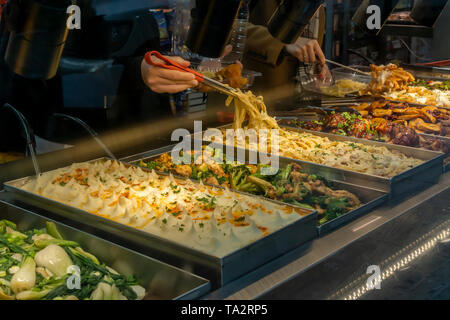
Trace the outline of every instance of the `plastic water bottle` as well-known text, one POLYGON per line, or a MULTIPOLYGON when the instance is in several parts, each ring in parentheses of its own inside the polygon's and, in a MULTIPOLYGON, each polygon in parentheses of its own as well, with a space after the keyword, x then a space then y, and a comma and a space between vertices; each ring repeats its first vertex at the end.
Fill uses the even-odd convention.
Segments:
POLYGON ((187 60, 190 60, 197 57, 197 55, 189 51, 185 44, 190 26, 191 20, 191 11, 195 6, 195 0, 171 0, 171 4, 175 3, 175 21, 172 42, 172 54, 183 58, 187 60))
POLYGON ((243 2, 237 18, 234 23, 231 37, 230 44, 233 47, 232 52, 222 60, 226 63, 234 63, 237 61, 242 61, 244 53, 247 37, 249 18, 250 13, 249 10, 249 0, 244 0, 243 2))

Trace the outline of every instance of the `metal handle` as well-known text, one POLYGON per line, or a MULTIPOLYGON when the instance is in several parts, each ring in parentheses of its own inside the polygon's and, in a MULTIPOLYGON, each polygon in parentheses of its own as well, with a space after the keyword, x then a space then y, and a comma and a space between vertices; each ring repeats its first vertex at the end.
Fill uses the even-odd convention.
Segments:
POLYGON ((60 113, 54 113, 53 116, 70 120, 76 123, 85 129, 97 143, 105 152, 109 157, 115 160, 117 160, 113 153, 107 147, 102 141, 99 137, 98 133, 93 130, 89 125, 82 120, 78 118, 68 115, 60 113))
POLYGON ((364 72, 360 70, 338 63, 331 60, 326 59, 326 62, 336 65, 340 67, 348 69, 357 73, 364 74, 364 75, 368 75, 370 76, 371 74, 367 72, 364 72))
POLYGON ((4 108, 9 110, 13 112, 17 117, 22 125, 23 129, 24 129, 27 140, 27 148, 30 154, 35 172, 37 177, 38 176, 42 173, 41 172, 39 165, 37 161, 36 152, 36 143, 33 131, 31 127, 26 119, 24 115, 15 108, 9 104, 7 102, 5 105, 4 103, 4 108))

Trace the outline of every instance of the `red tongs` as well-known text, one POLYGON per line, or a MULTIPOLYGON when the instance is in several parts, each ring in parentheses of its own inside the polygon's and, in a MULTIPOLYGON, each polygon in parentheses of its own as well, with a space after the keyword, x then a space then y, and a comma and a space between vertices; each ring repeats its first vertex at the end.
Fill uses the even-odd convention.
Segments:
POLYGON ((216 90, 227 95, 236 96, 236 90, 217 81, 210 78, 206 77, 201 73, 187 67, 185 67, 170 59, 164 56, 157 51, 149 51, 145 56, 145 61, 150 65, 167 69, 191 73, 195 75, 195 79, 199 82, 216 90), (159 63, 153 61, 152 57, 155 57, 164 62, 165 63, 159 63))

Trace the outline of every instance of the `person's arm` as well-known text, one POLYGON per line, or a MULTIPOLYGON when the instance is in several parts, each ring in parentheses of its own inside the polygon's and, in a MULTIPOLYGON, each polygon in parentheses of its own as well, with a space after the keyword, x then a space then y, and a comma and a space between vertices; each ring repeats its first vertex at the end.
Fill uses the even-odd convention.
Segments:
POLYGON ((266 27, 249 23, 247 40, 246 47, 246 53, 248 57, 261 63, 267 64, 275 67, 279 65, 282 59, 284 52, 285 45, 271 35, 266 27))
POLYGON ((313 63, 319 61, 323 66, 325 63, 325 57, 318 42, 314 39, 302 38, 301 37, 293 44, 286 45, 272 36, 266 27, 257 25, 249 24, 247 43, 247 56, 262 63, 271 65, 275 67, 278 66, 285 56, 292 56, 305 63, 313 63))

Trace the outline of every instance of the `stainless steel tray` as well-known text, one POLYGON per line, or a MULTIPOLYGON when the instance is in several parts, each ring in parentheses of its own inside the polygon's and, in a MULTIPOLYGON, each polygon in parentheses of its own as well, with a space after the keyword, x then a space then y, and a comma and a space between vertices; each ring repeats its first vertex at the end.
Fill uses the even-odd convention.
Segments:
MULTIPOLYGON (((295 128, 287 126, 280 126, 283 128, 298 132, 306 132, 336 141, 348 141, 372 146, 385 147, 390 150, 400 152, 410 157, 414 157, 424 161, 421 165, 401 173, 391 178, 356 172, 344 169, 337 169, 332 167, 311 162, 279 156, 280 162, 295 162, 300 164, 302 168, 309 172, 321 175, 330 180, 345 182, 351 181, 352 184, 358 185, 389 193, 389 200, 393 201, 400 197, 416 192, 437 183, 443 172, 443 161, 445 157, 444 153, 391 144, 380 142, 338 135, 295 128)), ((219 129, 224 129, 231 128, 231 124, 219 127, 219 129)), ((195 134, 191 134, 191 140, 198 140, 195 134)))
MULTIPOLYGON (((355 194, 364 204, 360 207, 349 212, 335 219, 317 227, 317 231, 319 235, 322 235, 338 228, 363 215, 368 213, 378 206, 384 203, 389 198, 387 193, 366 187, 354 185, 350 182, 352 181, 342 182, 332 181, 335 183, 336 187, 347 190, 355 194)), ((122 159, 122 161, 137 165, 138 165, 140 161, 149 161, 154 160, 163 154, 170 153, 175 145, 171 145, 128 157, 122 159)), ((284 167, 289 164, 289 160, 285 158, 280 160, 280 167, 284 167)), ((311 166, 312 173, 314 173, 314 168, 311 166)), ((248 160, 248 153, 246 157, 248 160)), ((207 144, 205 141, 203 144, 207 144)))
MULTIPOLYGON (((14 199, 42 209, 74 222, 89 226, 100 232, 104 232, 109 239, 113 237, 115 242, 124 243, 132 249, 204 277, 210 280, 214 288, 225 284, 243 275, 310 240, 317 236, 316 228, 317 212, 313 211, 309 214, 290 224, 224 257, 217 257, 201 251, 196 250, 184 245, 128 226, 90 213, 21 189, 23 185, 33 177, 26 177, 5 183, 4 188, 14 199), (245 259, 245 263, 241 262, 245 259)), ((263 200, 285 205, 285 203, 264 199, 263 200)), ((108 159, 102 158, 95 161, 108 159)))
POLYGON ((65 238, 79 243, 83 248, 96 256, 107 265, 113 268, 123 275, 135 275, 142 286, 145 287, 148 293, 145 299, 156 299, 160 300, 179 299, 195 299, 209 292, 211 283, 207 280, 180 269, 122 247, 87 233, 43 217, 35 213, 8 202, 10 201, 15 202, 4 192, 0 192, 0 219, 6 219, 12 221, 17 224, 19 228, 26 230, 35 228, 39 229, 45 227, 45 222, 52 221, 57 225, 58 229, 65 238))
MULTIPOLYGON (((320 118, 317 113, 315 114, 301 113, 303 114, 301 114, 297 116, 291 115, 293 116, 287 116, 277 117, 278 122, 279 121, 284 120, 290 120, 305 121, 305 122, 309 121, 320 120, 320 118)), ((450 137, 448 137, 437 135, 421 133, 416 133, 420 136, 427 139, 436 139, 440 140, 450 146, 450 137)), ((450 170, 450 163, 449 161, 446 165, 445 160, 444 163, 443 167, 444 173, 450 170)), ((295 126, 283 123, 284 126, 291 128, 296 128, 295 126)), ((443 159, 450 158, 450 153, 445 153, 445 158, 443 159)), ((415 148, 421 149, 425 150, 429 150, 428 149, 421 147, 412 147, 415 148)), ((311 132, 315 132, 317 131, 313 131, 311 132)))

